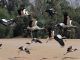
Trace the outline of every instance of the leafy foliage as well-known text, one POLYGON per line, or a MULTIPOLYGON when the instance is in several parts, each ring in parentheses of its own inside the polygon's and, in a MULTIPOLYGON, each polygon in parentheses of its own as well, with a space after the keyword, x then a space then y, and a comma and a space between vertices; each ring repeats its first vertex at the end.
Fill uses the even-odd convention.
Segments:
MULTIPOLYGON (((39 23, 37 24, 41 27, 44 27, 50 25, 52 25, 54 28, 54 25, 58 23, 63 22, 63 12, 66 12, 64 11, 68 12, 69 16, 73 19, 73 24, 79 27, 76 29, 76 38, 80 38, 79 36, 80 34, 80 30, 79 32, 80 28, 79 29, 80 25, 80 7, 79 7, 75 9, 73 9, 73 8, 69 6, 69 2, 68 2, 65 0, 35 0, 35 6, 31 5, 29 2, 29 0, 10 0, 7 6, 5 8, 4 4, 2 8, 1 3, 0 4, 0 19, 3 18, 9 19, 14 18, 12 19, 16 18, 17 14, 17 11, 21 4, 22 6, 22 4, 25 5, 26 9, 31 12, 33 12, 33 16, 34 14, 36 16, 39 23), (58 13, 56 14, 55 14, 51 17, 49 16, 47 12, 45 12, 47 8, 48 9, 49 9, 52 8, 58 13)), ((9 38, 11 35, 14 36, 13 33, 13 32, 11 29, 9 33, 9 28, 11 27, 7 26, 7 27, 0 24, 0 37, 6 37, 8 35, 9 38), (10 36, 9 34, 10 32, 10 36)), ((44 31, 43 32, 39 32, 42 36, 44 34, 45 36, 45 32, 44 31)), ((27 22, 26 24, 28 24, 27 22)))

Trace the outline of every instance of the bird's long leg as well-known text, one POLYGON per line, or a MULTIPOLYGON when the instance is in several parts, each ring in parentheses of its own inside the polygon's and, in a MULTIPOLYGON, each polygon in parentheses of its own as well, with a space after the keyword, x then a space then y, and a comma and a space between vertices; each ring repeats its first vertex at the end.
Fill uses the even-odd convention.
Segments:
POLYGON ((50 41, 48 40, 45 42, 48 43, 50 41))
POLYGON ((19 55, 21 51, 19 49, 18 54, 19 55))
POLYGON ((67 52, 63 55, 65 55, 70 52, 67 52))
POLYGON ((51 39, 52 38, 47 38, 49 39, 45 42, 48 43, 51 39))
POLYGON ((31 29, 31 38, 33 38, 33 33, 31 29))
POLYGON ((66 53, 74 52, 74 49, 70 50, 72 51, 67 51, 64 55, 68 54, 66 53))
MULTIPOLYGON (((33 31, 31 29, 31 39, 33 39, 33 31)), ((30 42, 33 43, 33 41, 30 42)))

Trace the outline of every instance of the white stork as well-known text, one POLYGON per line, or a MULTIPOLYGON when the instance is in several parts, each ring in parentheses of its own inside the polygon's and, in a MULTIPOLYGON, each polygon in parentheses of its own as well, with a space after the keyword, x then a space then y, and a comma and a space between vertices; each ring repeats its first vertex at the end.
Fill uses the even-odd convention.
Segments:
POLYGON ((31 23, 32 27, 28 26, 27 29, 29 29, 31 32, 31 37, 33 37, 32 32, 32 31, 37 30, 41 30, 45 28, 40 28, 37 24, 38 20, 37 22, 34 18, 32 21, 32 25, 31 23))
POLYGON ((27 28, 33 31, 34 30, 40 30, 45 28, 39 28, 41 27, 37 26, 37 21, 36 21, 32 24, 35 24, 31 27, 28 26, 27 28))

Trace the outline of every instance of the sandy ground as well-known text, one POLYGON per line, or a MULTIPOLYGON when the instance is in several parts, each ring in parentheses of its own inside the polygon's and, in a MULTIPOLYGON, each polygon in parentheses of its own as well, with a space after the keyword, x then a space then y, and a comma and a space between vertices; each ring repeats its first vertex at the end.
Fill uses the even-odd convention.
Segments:
POLYGON ((24 43, 31 41, 31 39, 29 38, 13 38, 15 39, 11 38, 13 39, 0 39, 0 43, 2 43, 3 44, 1 48, 0 49, 0 60, 80 60, 80 39, 68 39, 64 40, 65 44, 65 45, 66 46, 62 47, 57 43, 59 42, 57 42, 53 39, 47 43, 46 42, 47 39, 39 39, 44 43, 41 44, 37 43, 33 43, 28 47, 28 45, 24 43), (18 53, 19 51, 18 47, 22 46, 25 45, 26 45, 30 50, 31 54, 26 54, 28 53, 22 52, 18 53), (63 55, 65 54, 67 49, 71 44, 73 47, 79 49, 77 51, 66 54, 68 55, 63 55))

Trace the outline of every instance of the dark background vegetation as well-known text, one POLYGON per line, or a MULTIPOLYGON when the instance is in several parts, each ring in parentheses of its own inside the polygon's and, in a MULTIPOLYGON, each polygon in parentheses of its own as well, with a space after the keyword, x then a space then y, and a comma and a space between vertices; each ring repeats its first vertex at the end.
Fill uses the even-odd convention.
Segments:
MULTIPOLYGON (((32 5, 29 1, 30 0, 8 0, 8 4, 6 1, 7 0, 1 0, 0 3, 0 19, 4 18, 7 19, 13 19, 11 18, 15 19, 18 13, 17 12, 17 11, 21 4, 24 4, 27 10, 35 13, 33 14, 37 16, 37 20, 40 22, 38 23, 41 27, 46 25, 49 24, 53 24, 53 26, 58 23, 63 22, 63 12, 66 12, 64 11, 68 12, 69 16, 71 17, 73 21, 73 25, 77 26, 75 36, 76 34, 75 38, 80 38, 80 7, 78 7, 74 9, 74 8, 69 6, 69 2, 68 2, 65 0, 36 0, 35 2, 35 6, 32 5), (48 15, 45 11, 46 9, 50 9, 48 8, 54 8, 57 12, 58 13, 51 18, 49 15, 48 17, 48 15)), ((7 27, 1 24, 0 25, 0 38, 9 37, 13 36, 15 35, 10 35, 14 32, 9 32, 10 28, 8 25, 7 27)), ((38 32, 42 35, 43 35, 46 33, 42 32, 38 32)))

